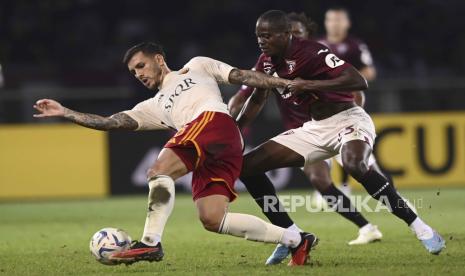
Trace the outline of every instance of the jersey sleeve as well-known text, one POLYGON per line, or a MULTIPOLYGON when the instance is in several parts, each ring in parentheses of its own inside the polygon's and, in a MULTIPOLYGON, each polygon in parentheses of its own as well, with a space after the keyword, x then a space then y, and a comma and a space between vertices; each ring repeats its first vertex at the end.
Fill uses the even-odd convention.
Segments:
POLYGON ((369 50, 368 46, 364 43, 360 43, 358 47, 359 51, 359 56, 360 64, 362 65, 361 68, 368 66, 373 66, 373 61, 371 53, 369 50))
POLYGON ((200 70, 205 72, 215 78, 216 81, 220 83, 229 83, 229 75, 231 71, 235 68, 227 64, 217 60, 211 58, 205 57, 193 57, 183 68, 188 68, 194 70, 200 70))
POLYGON ((138 128, 135 130, 151 130, 166 129, 170 128, 165 124, 164 124, 161 118, 161 112, 155 102, 154 98, 138 103, 132 110, 122 111, 136 121, 138 124, 138 128))
POLYGON ((308 66, 307 68, 308 72, 312 77, 323 76, 332 78, 340 75, 342 71, 352 65, 341 59, 331 52, 329 48, 325 46, 320 44, 320 47, 312 48, 308 49, 307 54, 307 62, 308 66))

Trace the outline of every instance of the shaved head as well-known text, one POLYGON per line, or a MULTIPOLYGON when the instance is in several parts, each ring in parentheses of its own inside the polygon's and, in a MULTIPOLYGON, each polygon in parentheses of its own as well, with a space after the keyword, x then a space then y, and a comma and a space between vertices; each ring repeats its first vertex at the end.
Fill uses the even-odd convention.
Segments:
POLYGON ((267 22, 270 29, 270 31, 277 32, 288 32, 290 29, 290 24, 289 20, 287 16, 283 11, 277 10, 269 10, 261 15, 257 20, 257 24, 260 22, 267 22))
POLYGON ((289 45, 291 37, 290 28, 290 24, 289 20, 287 16, 283 11, 275 10, 270 10, 261 15, 258 19, 256 25, 256 30, 257 41, 261 50, 265 54, 270 56, 275 57, 283 56, 286 50, 289 45))

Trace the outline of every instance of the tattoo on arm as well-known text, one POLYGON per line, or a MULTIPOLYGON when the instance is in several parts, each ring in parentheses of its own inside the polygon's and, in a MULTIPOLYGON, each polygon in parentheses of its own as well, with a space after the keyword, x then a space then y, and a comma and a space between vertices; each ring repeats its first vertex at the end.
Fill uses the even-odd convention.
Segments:
POLYGON ((118 113, 113 115, 109 117, 105 117, 93 114, 83 113, 77 112, 66 108, 65 111, 64 117, 70 121, 85 127, 98 130, 103 130, 105 131, 114 129, 135 130, 138 128, 138 123, 128 115, 124 113, 118 113))
POLYGON ((285 88, 290 82, 290 80, 283 79, 278 77, 273 77, 257 71, 247 70, 233 69, 229 75, 229 82, 233 84, 242 84, 253 87, 270 89, 271 88, 285 88))

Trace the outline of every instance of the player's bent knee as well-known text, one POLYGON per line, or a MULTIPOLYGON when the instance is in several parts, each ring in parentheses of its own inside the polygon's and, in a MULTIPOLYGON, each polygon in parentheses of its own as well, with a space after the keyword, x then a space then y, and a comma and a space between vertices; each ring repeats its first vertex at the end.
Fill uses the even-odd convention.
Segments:
POLYGON ((205 229, 212 232, 218 232, 220 228, 221 223, 224 216, 224 211, 222 215, 218 212, 205 212, 199 214, 200 221, 201 221, 205 229))
POLYGON ((188 172, 183 168, 185 167, 179 168, 170 164, 166 164, 163 162, 159 162, 157 161, 149 170, 148 168, 146 175, 148 180, 149 179, 150 179, 157 176, 158 175, 167 175, 175 179, 176 179, 188 172))
POLYGON ((309 179, 311 183, 316 189, 320 190, 324 190, 331 186, 331 178, 328 176, 324 174, 310 174, 309 177, 309 179))
POLYGON ((368 172, 369 168, 368 163, 366 160, 357 158, 351 158, 353 159, 346 160, 346 162, 345 163, 343 159, 344 170, 355 178, 358 178, 364 175, 368 172))

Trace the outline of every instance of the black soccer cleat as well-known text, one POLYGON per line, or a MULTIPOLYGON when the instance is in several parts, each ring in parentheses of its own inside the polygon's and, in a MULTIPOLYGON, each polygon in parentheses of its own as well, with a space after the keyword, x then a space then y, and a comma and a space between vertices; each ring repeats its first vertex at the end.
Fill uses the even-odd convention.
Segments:
POLYGON ((116 263, 129 265, 135 262, 143 261, 147 261, 151 262, 155 261, 157 262, 162 260, 164 255, 161 243, 160 242, 155 246, 150 246, 138 241, 133 241, 131 245, 130 249, 120 252, 113 254, 110 259, 116 263))

